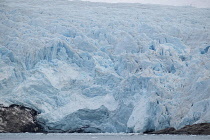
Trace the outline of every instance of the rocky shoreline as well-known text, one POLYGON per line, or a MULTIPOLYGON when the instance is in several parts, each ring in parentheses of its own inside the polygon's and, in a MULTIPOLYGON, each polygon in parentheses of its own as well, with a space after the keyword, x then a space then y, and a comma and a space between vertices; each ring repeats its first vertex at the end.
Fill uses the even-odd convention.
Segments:
MULTIPOLYGON (((46 132, 42 126, 36 119, 38 113, 36 110, 19 105, 17 105, 13 104, 8 107, 0 106, 0 133, 22 133, 26 132, 37 133, 46 133, 46 132)), ((176 134, 195 135, 210 135, 210 123, 200 123, 198 124, 188 125, 180 129, 176 130, 176 129, 172 127, 157 131, 150 132, 146 132, 143 134, 176 134)), ((84 132, 79 129, 77 132, 78 133, 84 132)), ((68 131, 68 133, 71 133, 71 131, 68 131)), ((75 131, 72 131, 72 133, 75 133, 75 131)))
POLYGON ((178 134, 191 135, 210 135, 210 123, 198 123, 200 124, 187 125, 184 127, 180 129, 176 130, 176 129, 172 127, 157 131, 144 133, 147 134, 173 134, 180 135, 178 134))
POLYGON ((42 130, 44 130, 42 126, 37 122, 36 117, 38 114, 39 113, 35 110, 19 105, 17 105, 13 104, 8 107, 0 106, 0 133, 12 133, 31 132, 35 132, 33 133, 40 132, 45 132, 42 130))

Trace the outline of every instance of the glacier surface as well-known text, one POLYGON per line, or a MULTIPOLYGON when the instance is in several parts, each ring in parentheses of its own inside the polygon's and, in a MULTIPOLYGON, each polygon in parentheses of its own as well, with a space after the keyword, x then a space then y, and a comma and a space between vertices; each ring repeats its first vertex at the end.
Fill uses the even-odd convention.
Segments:
POLYGON ((20 104, 35 109, 40 112, 38 119, 45 127, 46 131, 59 132, 72 132, 78 130, 85 132, 142 132, 162 129, 168 127, 180 128, 185 125, 203 122, 210 122, 210 15, 210 9, 206 8, 180 7, 134 4, 111 4, 61 0, 50 1, 46 0, 27 1, 23 0, 0 0, 0 104, 8 105, 13 104, 20 104))

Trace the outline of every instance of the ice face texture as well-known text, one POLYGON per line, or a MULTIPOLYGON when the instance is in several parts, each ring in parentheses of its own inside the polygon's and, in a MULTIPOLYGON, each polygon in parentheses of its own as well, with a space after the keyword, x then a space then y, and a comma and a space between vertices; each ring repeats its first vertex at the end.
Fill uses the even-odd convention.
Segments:
POLYGON ((25 1, 7 0, 9 1, 0 1, 0 103, 5 105, 18 104, 33 108, 41 113, 38 118, 45 126, 48 131, 72 131, 80 130, 84 132, 142 132, 162 129, 169 127, 181 128, 185 125, 203 122, 210 122, 210 49, 210 9, 201 9, 189 7, 177 7, 134 4, 108 4, 72 1, 58 0, 52 2, 47 0, 25 1))

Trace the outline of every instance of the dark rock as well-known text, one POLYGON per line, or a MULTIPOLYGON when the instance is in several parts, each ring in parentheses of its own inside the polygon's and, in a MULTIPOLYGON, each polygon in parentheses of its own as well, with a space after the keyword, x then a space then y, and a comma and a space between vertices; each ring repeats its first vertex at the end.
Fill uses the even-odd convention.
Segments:
POLYGON ((175 134, 184 134, 199 135, 210 135, 210 123, 199 123, 201 124, 188 125, 180 129, 173 132, 175 134))
POLYGON ((177 129, 174 129, 176 128, 170 127, 162 130, 151 132, 146 133, 148 132, 145 133, 149 134, 169 134, 177 129))
POLYGON ((36 121, 36 117, 38 114, 38 112, 32 109, 19 105, 12 105, 8 107, 0 106, 0 133, 12 133, 29 132, 43 132, 43 127, 36 121))
POLYGON ((162 130, 146 133, 149 134, 180 134, 195 135, 210 135, 210 123, 200 123, 198 124, 188 125, 182 128, 177 130, 174 128, 167 128, 162 130))

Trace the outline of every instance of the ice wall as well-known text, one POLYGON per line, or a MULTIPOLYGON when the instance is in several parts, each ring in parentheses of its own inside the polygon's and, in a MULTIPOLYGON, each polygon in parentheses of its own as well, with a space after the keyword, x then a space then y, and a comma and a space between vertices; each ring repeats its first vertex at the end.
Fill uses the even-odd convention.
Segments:
POLYGON ((177 7, 135 4, 107 4, 61 0, 53 1, 44 0, 30 1, 19 1, 9 0, 0 2, 0 103, 6 105, 17 103, 38 110, 40 114, 38 119, 44 125, 46 130, 56 132, 142 132, 161 129, 172 126, 178 128, 188 124, 203 122, 210 122, 210 47, 210 9, 200 9, 189 7, 177 7))

